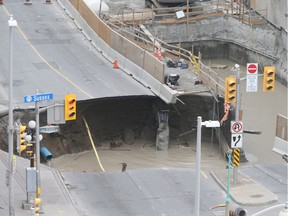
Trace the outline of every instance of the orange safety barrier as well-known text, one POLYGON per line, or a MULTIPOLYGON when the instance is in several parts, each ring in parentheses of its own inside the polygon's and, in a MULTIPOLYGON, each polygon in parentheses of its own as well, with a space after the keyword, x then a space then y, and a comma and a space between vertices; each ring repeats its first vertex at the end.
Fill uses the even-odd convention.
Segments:
POLYGON ((114 61, 114 66, 113 67, 114 69, 118 69, 119 68, 118 63, 118 61, 116 57, 114 61))

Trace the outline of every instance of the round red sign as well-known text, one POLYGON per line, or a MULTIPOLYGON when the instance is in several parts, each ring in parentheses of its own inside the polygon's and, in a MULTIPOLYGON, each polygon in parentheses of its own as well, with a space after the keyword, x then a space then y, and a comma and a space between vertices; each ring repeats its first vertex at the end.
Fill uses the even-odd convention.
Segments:
POLYGON ((254 64, 250 64, 248 67, 248 72, 252 74, 256 72, 257 70, 257 66, 254 64))

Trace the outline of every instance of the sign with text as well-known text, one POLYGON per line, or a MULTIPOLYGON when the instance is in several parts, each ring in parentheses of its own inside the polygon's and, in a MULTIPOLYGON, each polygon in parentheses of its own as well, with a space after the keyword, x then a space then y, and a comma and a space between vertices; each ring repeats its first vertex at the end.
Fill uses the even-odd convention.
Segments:
POLYGON ((247 63, 247 69, 246 86, 246 92, 257 92, 258 86, 258 63, 247 63))
POLYGON ((24 101, 25 103, 36 102, 47 100, 53 100, 53 93, 48 93, 44 94, 39 94, 28 96, 24 96, 24 101))

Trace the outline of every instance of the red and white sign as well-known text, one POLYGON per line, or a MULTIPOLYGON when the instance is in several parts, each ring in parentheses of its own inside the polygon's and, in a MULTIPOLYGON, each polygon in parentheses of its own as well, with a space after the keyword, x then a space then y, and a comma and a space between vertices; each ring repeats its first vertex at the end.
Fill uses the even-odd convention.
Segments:
POLYGON ((246 92, 257 92, 258 86, 258 63, 247 63, 247 71, 246 88, 246 92))
POLYGON ((258 72, 258 63, 248 63, 247 66, 247 74, 257 74, 258 72))
POLYGON ((243 122, 241 121, 231 121, 231 127, 230 129, 231 133, 243 133, 243 122))

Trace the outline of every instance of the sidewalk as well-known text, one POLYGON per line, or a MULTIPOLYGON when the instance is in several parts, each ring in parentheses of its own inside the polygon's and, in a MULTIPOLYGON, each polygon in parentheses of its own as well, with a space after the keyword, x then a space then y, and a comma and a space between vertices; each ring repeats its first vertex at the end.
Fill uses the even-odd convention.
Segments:
MULTIPOLYGON (((58 171, 43 165, 40 166, 41 188, 42 213, 46 215, 61 216, 78 216, 78 214, 74 207, 73 202, 68 191, 61 178, 58 171)), ((17 156, 16 163, 16 168, 15 172, 13 176, 13 189, 15 216, 29 216, 31 215, 29 210, 24 210, 22 207, 22 203, 26 198, 26 179, 25 168, 29 166, 29 160, 17 156)), ((0 149, 0 172, 3 173, 0 177, 0 215, 9 215, 9 189, 6 185, 5 181, 5 173, 7 169, 8 154, 0 149)))
MULTIPOLYGON (((237 184, 233 184, 233 170, 231 170, 231 172, 230 197, 237 203, 241 205, 250 206, 259 206, 273 203, 277 201, 278 199, 276 195, 265 188, 261 185, 253 181, 243 174, 238 170, 237 180, 237 184)), ((226 191, 228 179, 228 171, 226 170, 219 170, 211 172, 211 174, 215 180, 219 183, 222 188, 226 191)))

